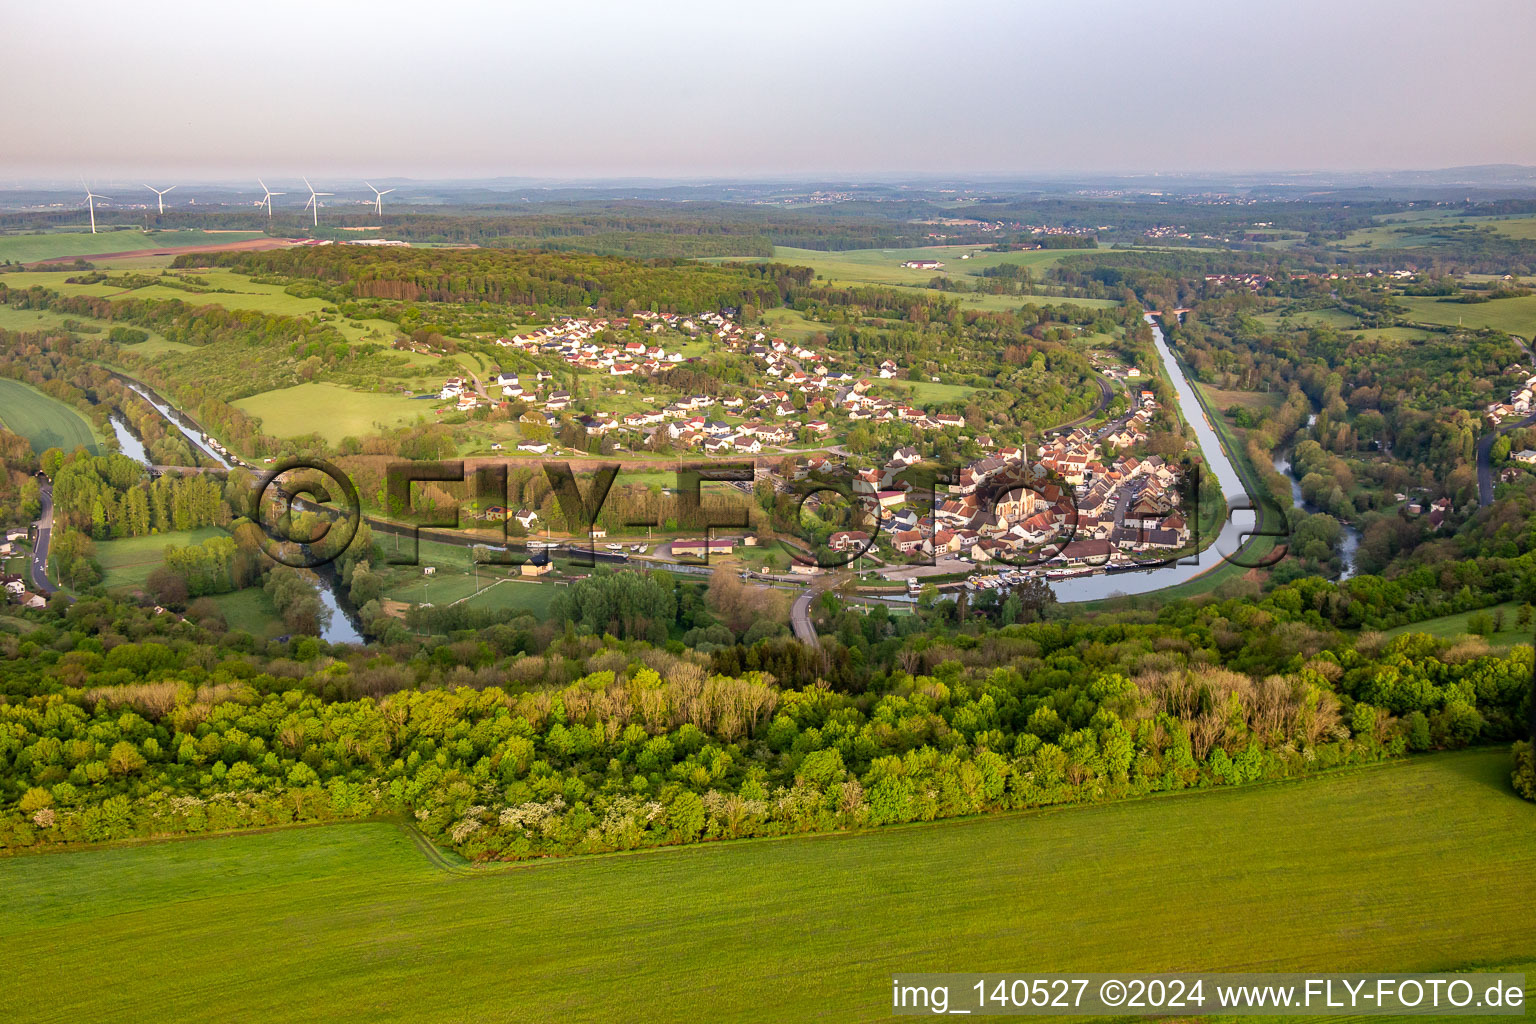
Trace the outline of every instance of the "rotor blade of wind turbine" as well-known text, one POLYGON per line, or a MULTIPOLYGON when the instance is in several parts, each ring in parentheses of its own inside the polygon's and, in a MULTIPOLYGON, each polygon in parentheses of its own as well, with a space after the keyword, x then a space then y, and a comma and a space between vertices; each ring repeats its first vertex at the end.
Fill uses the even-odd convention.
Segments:
POLYGON ((383 190, 379 195, 388 194, 396 190, 392 188, 391 189, 383 190))
POLYGON ((170 191, 174 190, 177 186, 174 185, 169 187, 163 192, 167 193, 170 191))

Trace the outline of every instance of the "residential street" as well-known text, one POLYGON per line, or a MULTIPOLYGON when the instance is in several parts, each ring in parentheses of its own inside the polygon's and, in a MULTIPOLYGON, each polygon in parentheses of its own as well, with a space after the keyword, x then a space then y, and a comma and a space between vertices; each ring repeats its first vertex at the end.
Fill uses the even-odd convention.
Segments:
POLYGON ((41 514, 36 523, 36 533, 30 569, 33 584, 42 593, 48 595, 55 593, 58 589, 47 577, 47 563, 52 524, 53 508, 51 483, 44 478, 41 481, 41 514))

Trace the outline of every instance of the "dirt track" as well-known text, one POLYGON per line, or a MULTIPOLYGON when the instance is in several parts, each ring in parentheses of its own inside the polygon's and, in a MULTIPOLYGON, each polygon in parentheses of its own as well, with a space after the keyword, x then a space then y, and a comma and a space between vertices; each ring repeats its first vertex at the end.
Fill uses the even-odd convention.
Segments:
POLYGON ((54 257, 26 264, 27 268, 36 268, 59 263, 72 263, 79 258, 93 263, 97 261, 158 256, 231 251, 257 251, 288 247, 306 243, 304 239, 280 238, 259 238, 232 242, 158 249, 151 248, 110 253, 54 257))

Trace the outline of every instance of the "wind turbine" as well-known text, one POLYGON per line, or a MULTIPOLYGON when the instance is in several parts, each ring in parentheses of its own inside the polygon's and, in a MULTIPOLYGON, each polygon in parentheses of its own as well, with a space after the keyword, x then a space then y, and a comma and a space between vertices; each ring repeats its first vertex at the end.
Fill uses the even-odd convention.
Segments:
POLYGON ((88 185, 87 186, 82 179, 82 184, 86 189, 86 194, 90 216, 91 231, 93 234, 97 233, 94 217, 94 200, 98 198, 105 199, 110 199, 110 197, 101 196, 93 193, 88 185))
POLYGON ((287 193, 273 192, 267 188, 262 180, 258 178, 259 183, 263 189, 265 194, 263 200, 257 204, 260 206, 265 205, 269 213, 269 221, 272 216, 272 208, 271 199, 275 196, 285 195, 287 193))
POLYGON ((146 184, 143 186, 157 194, 159 210, 159 214, 163 215, 164 210, 163 205, 163 196, 177 186, 171 186, 164 190, 160 190, 156 189, 152 186, 146 184))
POLYGON ((318 198, 321 196, 330 196, 335 194, 327 192, 316 192, 305 177, 304 181, 311 194, 309 199, 305 205, 307 209, 312 207, 313 213, 313 222, 314 226, 318 227, 318 198))
POLYGON ((365 181, 365 185, 376 193, 375 206, 376 215, 382 215, 382 195, 388 194, 396 189, 379 190, 365 181))

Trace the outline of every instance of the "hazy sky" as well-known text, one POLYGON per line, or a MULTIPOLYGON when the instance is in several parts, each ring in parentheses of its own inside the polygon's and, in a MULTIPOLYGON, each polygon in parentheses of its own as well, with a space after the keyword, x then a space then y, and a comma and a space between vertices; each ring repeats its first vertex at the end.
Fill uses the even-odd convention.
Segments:
POLYGON ((709 176, 965 174, 1211 170, 1428 168, 1481 163, 1536 163, 1536 4, 1528 0, 1335 0, 1119 2, 832 0, 482 3, 465 0, 374 0, 369 3, 32 1, 8 5, 0 45, 0 178, 312 176, 709 176))

